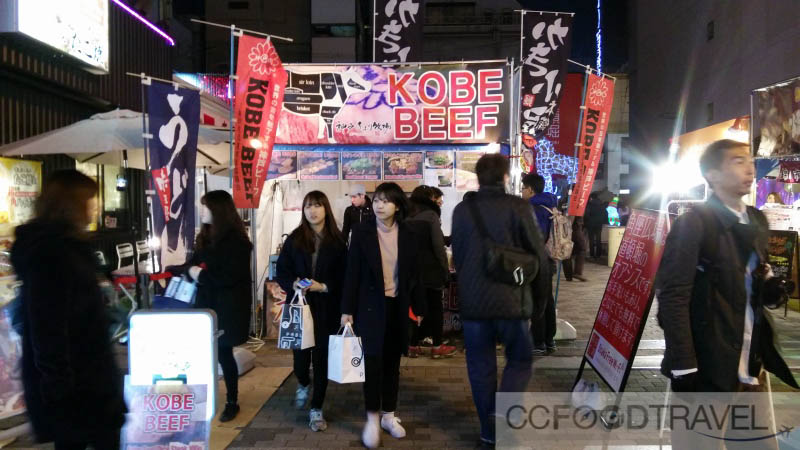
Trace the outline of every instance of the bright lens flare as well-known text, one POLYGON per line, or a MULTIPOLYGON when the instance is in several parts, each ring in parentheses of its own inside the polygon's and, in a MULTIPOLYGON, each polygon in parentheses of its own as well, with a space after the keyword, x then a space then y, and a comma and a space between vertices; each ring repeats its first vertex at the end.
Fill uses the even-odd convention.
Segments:
POLYGON ((258 149, 262 148, 263 144, 262 143, 259 139, 255 139, 255 138, 250 140, 250 144, 252 148, 257 149, 258 149))

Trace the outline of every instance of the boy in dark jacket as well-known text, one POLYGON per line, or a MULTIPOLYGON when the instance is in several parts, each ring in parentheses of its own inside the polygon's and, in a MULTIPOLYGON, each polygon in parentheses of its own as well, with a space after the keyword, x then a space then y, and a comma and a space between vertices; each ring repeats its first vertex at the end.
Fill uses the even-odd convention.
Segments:
POLYGON ((349 194, 351 201, 351 206, 346 208, 343 221, 342 231, 345 241, 349 243, 350 233, 355 226, 360 223, 368 223, 374 221, 374 214, 371 202, 369 198, 366 194, 366 190, 363 184, 356 184, 351 187, 349 194))

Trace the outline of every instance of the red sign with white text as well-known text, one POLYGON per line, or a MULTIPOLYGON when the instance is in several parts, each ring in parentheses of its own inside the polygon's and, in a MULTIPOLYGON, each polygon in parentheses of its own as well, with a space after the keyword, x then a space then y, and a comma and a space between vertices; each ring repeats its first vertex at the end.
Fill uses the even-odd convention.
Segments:
POLYGON ((578 153, 579 167, 576 184, 570 202, 568 214, 572 216, 583 216, 597 171, 605 137, 607 132, 614 94, 614 80, 590 74, 588 80, 586 92, 584 116, 581 126, 580 148, 578 153))
POLYGON ((157 191, 160 204, 164 212, 164 221, 168 223, 170 214, 169 214, 171 194, 171 188, 168 177, 167 171, 167 167, 163 167, 151 171, 153 180, 157 191))
POLYGON ((599 308, 587 348, 585 358, 616 392, 620 391, 621 385, 629 365, 631 365, 638 339, 645 324, 652 300, 653 281, 659 266, 670 224, 667 213, 634 209, 632 212, 599 308))
POLYGON ((239 38, 236 91, 234 107, 236 122, 234 157, 235 166, 234 171, 233 196, 236 208, 258 208, 261 193, 267 174, 278 125, 288 74, 283 68, 279 57, 270 40, 244 35, 239 38))

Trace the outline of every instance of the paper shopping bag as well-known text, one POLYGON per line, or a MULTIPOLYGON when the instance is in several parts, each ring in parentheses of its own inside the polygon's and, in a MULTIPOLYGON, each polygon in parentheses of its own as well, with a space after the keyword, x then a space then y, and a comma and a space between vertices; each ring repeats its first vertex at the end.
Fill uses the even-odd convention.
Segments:
POLYGON ((359 383, 365 381, 364 358, 360 337, 356 337, 351 326, 348 323, 340 334, 329 336, 328 363, 328 379, 338 383, 359 383))
POLYGON ((301 350, 315 346, 313 319, 310 308, 301 290, 296 290, 291 301, 283 305, 279 331, 278 348, 289 350, 301 350))

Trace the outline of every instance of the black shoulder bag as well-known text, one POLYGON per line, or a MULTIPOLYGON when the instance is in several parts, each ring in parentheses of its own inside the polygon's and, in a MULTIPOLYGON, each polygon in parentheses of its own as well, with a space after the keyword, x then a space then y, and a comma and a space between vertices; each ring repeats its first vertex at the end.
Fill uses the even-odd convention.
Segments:
POLYGON ((538 256, 525 250, 512 246, 498 244, 490 239, 486 226, 477 208, 475 200, 471 199, 467 203, 481 238, 485 251, 487 276, 498 282, 516 286, 522 286, 531 283, 537 275, 539 268, 538 256))

